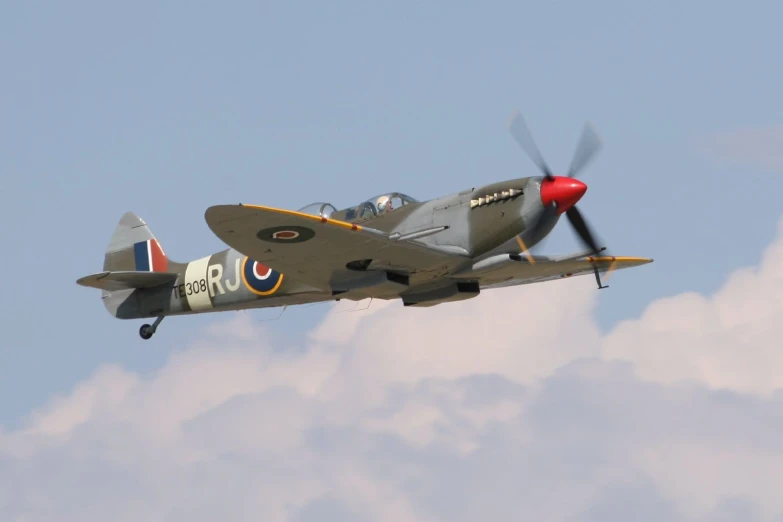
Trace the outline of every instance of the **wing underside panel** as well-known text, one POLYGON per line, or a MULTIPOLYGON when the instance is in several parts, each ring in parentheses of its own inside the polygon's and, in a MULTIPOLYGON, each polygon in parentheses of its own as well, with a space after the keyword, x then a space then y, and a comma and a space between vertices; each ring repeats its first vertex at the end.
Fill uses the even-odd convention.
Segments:
POLYGON ((565 261, 537 261, 533 263, 525 259, 504 263, 494 269, 486 271, 476 277, 480 284, 482 289, 488 289, 527 284, 563 279, 584 275, 595 275, 596 268, 603 278, 615 271, 635 267, 652 262, 651 259, 632 257, 607 257, 609 256, 565 261))

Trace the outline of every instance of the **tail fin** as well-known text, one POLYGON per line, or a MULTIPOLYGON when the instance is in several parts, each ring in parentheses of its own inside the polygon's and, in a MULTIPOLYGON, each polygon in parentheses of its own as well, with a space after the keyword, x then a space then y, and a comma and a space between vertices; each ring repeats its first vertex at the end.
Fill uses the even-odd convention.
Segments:
POLYGON ((132 212, 127 212, 122 217, 116 228, 105 253, 103 269, 110 272, 123 271, 152 272, 167 272, 170 263, 160 244, 143 220, 132 212))
POLYGON ((166 284, 172 284, 177 278, 178 271, 184 266, 170 261, 160 245, 143 220, 131 212, 127 212, 120 220, 105 252, 103 272, 89 275, 77 280, 77 284, 102 290, 102 297, 104 305, 114 317, 126 318, 143 317, 136 299, 128 299, 136 289, 154 287, 166 284))

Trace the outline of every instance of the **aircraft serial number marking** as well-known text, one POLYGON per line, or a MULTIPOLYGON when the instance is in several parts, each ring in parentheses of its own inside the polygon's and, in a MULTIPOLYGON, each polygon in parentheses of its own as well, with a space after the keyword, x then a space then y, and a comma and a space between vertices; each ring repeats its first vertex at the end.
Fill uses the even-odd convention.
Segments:
POLYGON ((208 288, 206 279, 202 279, 191 282, 188 282, 173 286, 173 294, 175 298, 184 298, 187 296, 207 292, 208 288))
POLYGON ((237 291, 241 284, 240 273, 241 259, 235 259, 233 281, 228 278, 223 279, 224 269, 223 265, 219 263, 208 265, 205 269, 205 277, 188 279, 186 270, 186 279, 183 283, 172 286, 173 297, 176 299, 185 299, 190 296, 201 295, 203 300, 207 293, 211 298, 217 295, 225 295, 226 291, 233 292, 237 291))

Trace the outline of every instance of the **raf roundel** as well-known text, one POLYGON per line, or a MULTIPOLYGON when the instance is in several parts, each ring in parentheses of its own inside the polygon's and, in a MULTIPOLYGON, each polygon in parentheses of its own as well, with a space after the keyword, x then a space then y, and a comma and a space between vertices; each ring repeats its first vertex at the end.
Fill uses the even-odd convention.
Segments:
POLYGON ((300 236, 299 232, 295 231, 287 230, 283 230, 272 233, 272 239, 289 240, 293 240, 300 236))
POLYGON ((260 230, 257 234, 258 239, 269 242, 278 243, 298 243, 306 241, 314 237, 315 233, 312 229, 301 226, 278 226, 260 230))
POLYGON ((274 294, 279 288, 283 280, 283 274, 277 272, 266 266, 245 256, 242 266, 242 279, 246 287, 253 293, 260 296, 266 296, 274 294))

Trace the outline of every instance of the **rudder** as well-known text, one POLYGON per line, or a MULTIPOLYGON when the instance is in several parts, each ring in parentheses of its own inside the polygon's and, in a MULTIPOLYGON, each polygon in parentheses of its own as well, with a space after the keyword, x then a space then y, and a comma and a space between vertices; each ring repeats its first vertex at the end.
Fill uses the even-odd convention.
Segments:
POLYGON ((159 242, 152 233, 145 222, 138 216, 131 212, 127 212, 123 215, 115 229, 105 253, 103 269, 110 272, 125 271, 156 272, 166 272, 170 264, 168 258, 159 242))

